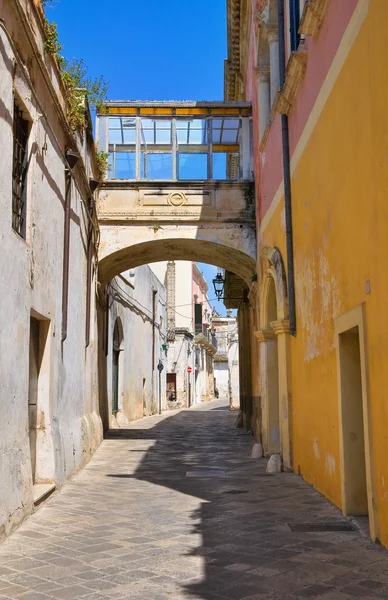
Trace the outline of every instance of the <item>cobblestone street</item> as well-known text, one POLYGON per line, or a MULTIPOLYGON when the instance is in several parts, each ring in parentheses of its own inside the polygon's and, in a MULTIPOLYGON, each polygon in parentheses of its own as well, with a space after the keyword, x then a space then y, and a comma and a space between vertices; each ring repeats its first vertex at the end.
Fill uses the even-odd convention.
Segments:
POLYGON ((236 412, 230 412, 220 400, 196 408, 143 419, 124 430, 115 431, 103 443, 87 467, 49 500, 0 547, 0 598, 31 600, 58 599, 118 600, 207 599, 283 600, 315 598, 322 600, 388 598, 388 553, 361 536, 358 531, 330 532, 293 532, 287 524, 343 520, 341 513, 294 474, 265 475, 266 461, 249 459, 253 438, 235 427, 236 412))

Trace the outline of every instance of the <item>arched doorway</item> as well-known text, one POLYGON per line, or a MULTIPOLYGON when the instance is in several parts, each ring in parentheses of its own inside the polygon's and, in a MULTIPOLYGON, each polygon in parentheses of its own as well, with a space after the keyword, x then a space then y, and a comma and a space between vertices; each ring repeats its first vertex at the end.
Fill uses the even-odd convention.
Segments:
MULTIPOLYGON (((273 337, 267 340, 267 410, 268 454, 280 453, 280 433, 279 398, 279 375, 278 352, 278 345, 277 338, 274 334, 273 337)), ((267 309, 266 311, 267 317, 266 330, 272 329, 271 323, 277 320, 277 307, 275 283, 272 277, 269 277, 268 283, 267 302, 267 309)))
POLYGON ((123 349, 123 330, 121 320, 118 316, 115 322, 113 334, 112 363, 112 414, 116 415, 116 414, 120 409, 121 383, 121 368, 123 349))
POLYGON ((265 245, 261 250, 261 283, 260 322, 261 328, 254 333, 260 344, 259 368, 261 379, 262 439, 264 449, 267 454, 280 453, 286 468, 292 468, 291 429, 291 397, 289 367, 289 329, 286 275, 280 250, 265 245))

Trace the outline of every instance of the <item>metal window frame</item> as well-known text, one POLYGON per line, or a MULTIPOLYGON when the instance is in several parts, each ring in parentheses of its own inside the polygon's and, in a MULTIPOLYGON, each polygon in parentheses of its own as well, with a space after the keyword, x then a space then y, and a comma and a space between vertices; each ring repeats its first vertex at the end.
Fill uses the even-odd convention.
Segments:
POLYGON ((24 239, 26 238, 26 181, 28 166, 28 150, 29 128, 29 120, 23 118, 23 111, 14 101, 13 126, 13 154, 12 177, 12 227, 14 231, 24 239))
MULTIPOLYGON (((238 152, 239 156, 238 161, 242 160, 243 151, 242 146, 242 121, 247 117, 240 115, 218 115, 210 114, 206 116, 202 114, 191 117, 187 116, 160 116, 156 117, 140 115, 134 116, 136 133, 135 138, 135 144, 128 143, 123 145, 132 147, 136 155, 135 172, 135 178, 122 179, 128 181, 159 181, 159 179, 152 179, 148 177, 148 158, 150 154, 167 154, 172 156, 172 168, 171 179, 160 179, 160 181, 191 181, 187 179, 179 179, 179 162, 180 146, 184 146, 184 154, 207 154, 207 181, 214 181, 213 172, 213 152, 217 152, 217 147, 222 146, 234 145, 239 146, 238 152), (170 132, 170 143, 156 143, 157 121, 163 121, 170 122, 170 128, 164 129, 170 132), (142 125, 144 119, 153 120, 153 126, 145 129, 153 132, 153 143, 147 143, 142 125), (202 144, 190 144, 190 133, 195 130, 202 131, 206 142, 202 144), (187 131, 186 144, 179 144, 178 139, 179 122, 187 122, 187 131), (220 141, 216 143, 213 142, 213 119, 221 120, 220 141), (228 142, 223 142, 223 131, 236 131, 236 141, 228 142), (225 120, 239 120, 238 127, 225 127, 225 120), (196 128, 193 122, 197 120, 205 123, 205 128, 196 128), (191 146, 195 147, 202 146, 208 150, 191 150, 191 146), (141 160, 144 160, 143 167, 143 177, 141 171, 141 160)), ((117 157, 119 144, 109 141, 109 119, 115 115, 110 115, 107 120, 107 130, 108 150, 113 156, 113 179, 117 179, 117 157)), ((217 181, 237 181, 242 180, 241 167, 239 176, 233 178, 217 179, 217 181)), ((121 114, 116 116, 120 121, 120 126, 116 130, 121 131, 122 142, 124 137, 121 114)))

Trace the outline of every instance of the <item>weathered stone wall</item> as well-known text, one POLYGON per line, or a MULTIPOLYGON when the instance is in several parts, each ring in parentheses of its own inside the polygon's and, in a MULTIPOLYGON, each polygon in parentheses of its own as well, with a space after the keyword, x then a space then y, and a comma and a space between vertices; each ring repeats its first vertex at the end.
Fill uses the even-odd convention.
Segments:
MULTIPOLYGON (((9 534, 20 521, 33 510, 33 484, 54 483, 58 487, 87 461, 102 438, 102 429, 98 411, 98 388, 95 365, 96 359, 97 336, 95 318, 90 319, 90 344, 86 347, 85 327, 86 323, 87 210, 90 194, 88 179, 95 174, 94 151, 90 135, 73 135, 68 126, 64 112, 65 102, 60 75, 53 58, 44 52, 42 15, 31 2, 11 2, 0 0, 0 139, 2 150, 0 166, 0 234, 2 254, 0 264, 0 292, 2 300, 0 318, 0 537, 9 534), (12 230, 12 185, 14 97, 29 122, 26 225, 26 240, 12 230), (83 158, 74 170, 71 186, 70 252, 67 339, 61 342, 65 183, 65 152, 67 148, 78 151, 83 158), (37 401, 36 416, 31 445, 29 439, 29 385, 30 317, 39 320, 39 359, 36 384, 37 401), (36 449, 36 464, 33 468, 31 458, 36 449)), ((95 314, 93 297, 91 315, 95 314)), ((92 298, 94 294, 95 281, 93 277, 92 298)))

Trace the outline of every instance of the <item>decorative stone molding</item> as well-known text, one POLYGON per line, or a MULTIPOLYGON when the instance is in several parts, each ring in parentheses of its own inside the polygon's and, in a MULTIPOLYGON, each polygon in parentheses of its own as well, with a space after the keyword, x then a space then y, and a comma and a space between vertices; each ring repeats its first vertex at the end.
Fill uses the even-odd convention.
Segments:
POLYGON ((281 114, 285 114, 288 115, 294 103, 298 88, 304 76, 307 63, 307 52, 303 49, 292 53, 288 62, 286 73, 285 82, 283 88, 277 96, 275 103, 275 110, 281 114))
POLYGON ((275 334, 276 335, 289 333, 290 329, 290 324, 288 319, 279 319, 279 320, 271 322, 270 324, 275 334))
POLYGON ((262 343, 272 339, 275 339, 275 334, 274 330, 268 329, 260 329, 262 330, 254 331, 254 334, 258 342, 262 343))
POLYGON ((174 191, 169 194, 167 200, 168 204, 175 207, 181 206, 187 204, 187 196, 182 192, 178 191, 174 191))
POLYGON ((254 72, 257 77, 258 78, 266 80, 269 82, 270 73, 270 69, 269 65, 262 65, 254 68, 254 72))
POLYGON ((307 36, 317 37, 325 16, 330 0, 308 0, 305 4, 304 9, 298 30, 300 34, 307 36))
POLYGON ((259 148, 260 152, 263 152, 266 142, 268 138, 271 126, 271 123, 269 123, 266 127, 264 131, 263 136, 261 140, 259 148))

